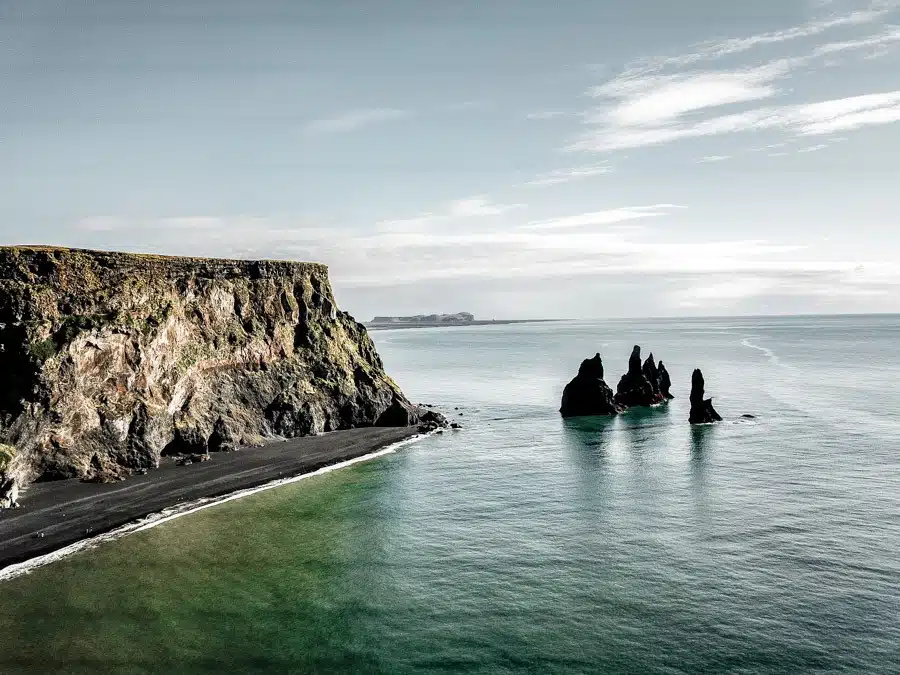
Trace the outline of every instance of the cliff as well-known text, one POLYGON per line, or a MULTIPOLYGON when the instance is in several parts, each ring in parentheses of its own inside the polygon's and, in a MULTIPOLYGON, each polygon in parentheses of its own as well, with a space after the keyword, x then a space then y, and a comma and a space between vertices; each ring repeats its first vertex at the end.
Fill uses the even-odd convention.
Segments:
POLYGON ((423 411, 411 406, 388 375, 365 328, 336 306, 325 265, 308 263, 180 258, 42 247, 0 247, 0 369, 4 382, 0 395, 0 487, 9 499, 12 484, 69 477, 108 480, 158 465, 161 455, 226 450, 279 437, 292 437, 363 426, 393 426, 418 424, 423 411))

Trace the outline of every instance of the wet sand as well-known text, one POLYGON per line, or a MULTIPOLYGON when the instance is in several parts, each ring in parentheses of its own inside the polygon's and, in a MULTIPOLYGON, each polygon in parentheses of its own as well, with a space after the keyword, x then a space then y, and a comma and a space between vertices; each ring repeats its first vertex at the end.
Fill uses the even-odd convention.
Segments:
POLYGON ((289 440, 227 453, 212 453, 211 460, 178 467, 173 458, 164 458, 159 469, 112 484, 93 484, 74 480, 56 481, 31 485, 20 497, 21 509, 0 510, 0 569, 55 551, 88 537, 96 536, 181 503, 222 496, 243 489, 257 487, 275 480, 294 477, 372 453, 417 435, 416 427, 402 428, 363 428, 289 440))

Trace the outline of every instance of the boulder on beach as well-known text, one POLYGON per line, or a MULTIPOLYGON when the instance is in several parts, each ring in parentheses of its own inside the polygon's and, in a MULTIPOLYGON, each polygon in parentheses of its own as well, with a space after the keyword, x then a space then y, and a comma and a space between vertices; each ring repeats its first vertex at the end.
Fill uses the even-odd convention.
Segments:
POLYGON ((722 417, 717 413, 712 404, 712 398, 704 399, 705 389, 705 383, 704 378, 700 369, 694 369, 692 377, 692 387, 690 397, 691 406, 689 420, 690 424, 705 424, 722 421, 722 417))
POLYGON ((629 362, 628 371, 619 381, 615 398, 616 404, 621 407, 648 406, 660 403, 665 399, 663 395, 659 393, 659 385, 651 382, 650 374, 655 381, 659 373, 651 355, 646 364, 641 365, 641 347, 635 344, 629 362))
POLYGON ((568 383, 563 392, 560 413, 565 418, 587 416, 603 416, 616 415, 619 411, 615 403, 613 392, 604 380, 604 370, 602 360, 598 352, 594 357, 583 361, 575 378, 568 383))

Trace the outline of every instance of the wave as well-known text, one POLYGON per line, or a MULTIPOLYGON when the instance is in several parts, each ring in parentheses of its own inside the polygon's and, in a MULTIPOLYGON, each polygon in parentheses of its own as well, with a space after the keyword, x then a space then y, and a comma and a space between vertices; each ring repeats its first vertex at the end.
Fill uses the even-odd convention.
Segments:
POLYGON ((435 431, 414 436, 371 453, 340 462, 311 472, 288 478, 277 479, 259 486, 241 489, 229 494, 212 498, 202 498, 173 506, 149 515, 105 533, 76 542, 60 549, 23 562, 10 565, 0 570, 0 582, 7 581, 82 551, 91 550, 104 543, 147 530, 180 517, 192 514, 217 505, 296 482, 390 454, 402 447, 419 441, 435 433, 435 431))
POLYGON ((751 343, 748 337, 741 341, 741 345, 753 349, 763 352, 770 360, 774 365, 784 365, 776 353, 772 350, 768 348, 751 343))

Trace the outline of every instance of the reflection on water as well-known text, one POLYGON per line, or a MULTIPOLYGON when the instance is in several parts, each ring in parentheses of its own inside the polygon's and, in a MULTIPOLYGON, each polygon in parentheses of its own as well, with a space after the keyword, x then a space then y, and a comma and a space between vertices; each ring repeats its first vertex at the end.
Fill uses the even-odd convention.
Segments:
POLYGON ((716 425, 691 425, 691 454, 692 462, 698 462, 702 464, 705 456, 710 446, 715 433, 716 425))

